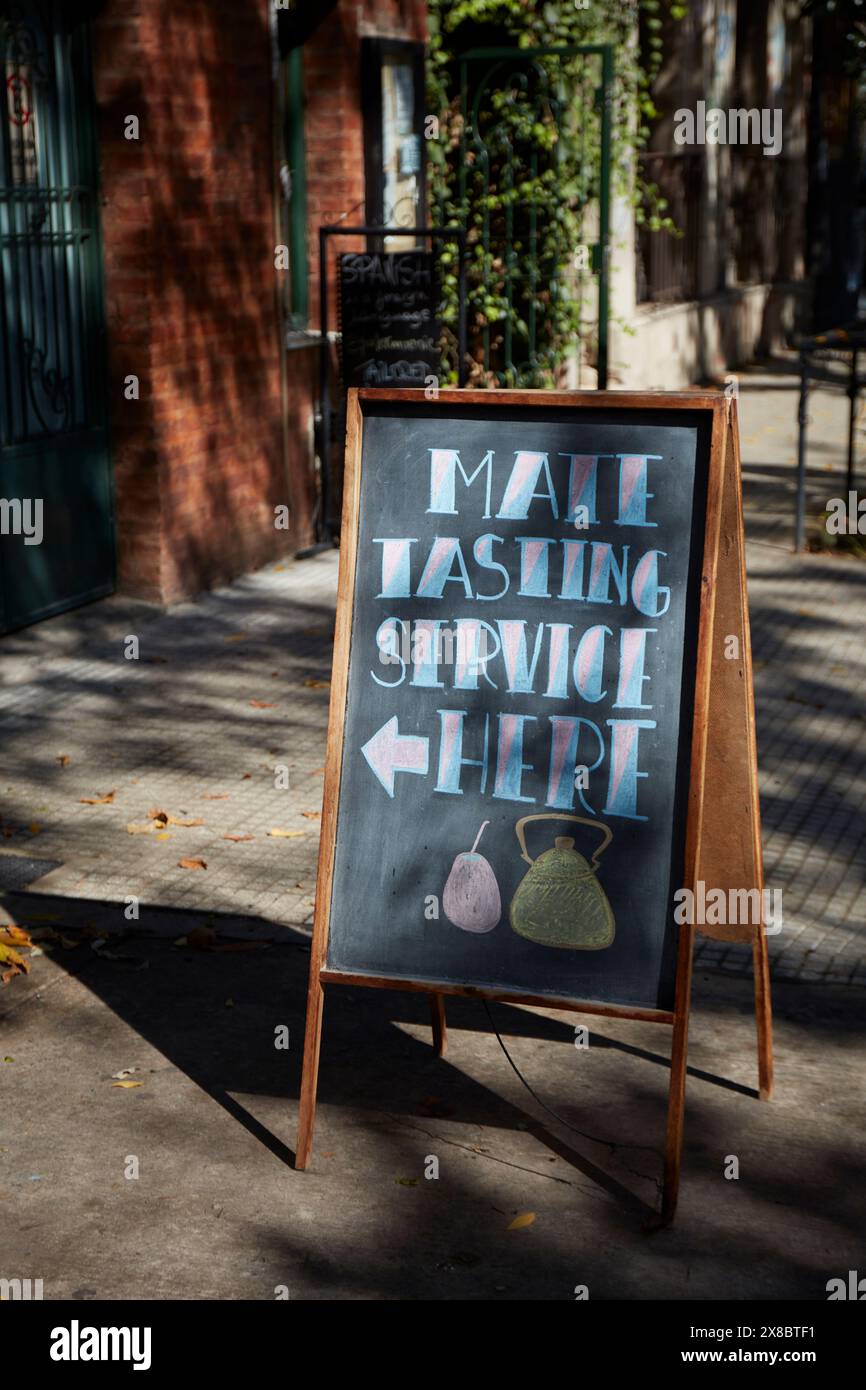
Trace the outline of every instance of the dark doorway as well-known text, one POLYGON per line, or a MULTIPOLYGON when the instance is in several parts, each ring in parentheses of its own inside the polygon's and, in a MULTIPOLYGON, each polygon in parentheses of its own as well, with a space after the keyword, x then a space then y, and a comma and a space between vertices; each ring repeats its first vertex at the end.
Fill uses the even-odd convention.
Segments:
POLYGON ((105 336, 92 93, 86 26, 68 18, 69 9, 54 0, 43 3, 4 3, 0 8, 0 64, 5 85, 0 121, 0 631, 19 627, 113 591, 115 554, 111 475, 107 436, 104 367, 105 336))

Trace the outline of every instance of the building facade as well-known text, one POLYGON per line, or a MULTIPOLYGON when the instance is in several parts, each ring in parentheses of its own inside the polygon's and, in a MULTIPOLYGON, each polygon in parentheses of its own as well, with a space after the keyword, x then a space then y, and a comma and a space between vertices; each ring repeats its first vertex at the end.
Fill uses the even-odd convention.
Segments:
MULTIPOLYGON (((91 0, 0 0, 0 48, 7 90, 0 128, 0 329, 0 632, 118 590, 165 605, 330 538, 337 518, 341 416, 322 407, 321 375, 339 376, 337 254, 371 246, 353 225, 418 227, 432 218, 426 205, 424 60, 426 0, 91 0), (331 231, 320 264, 320 229, 331 231)), ((804 19, 800 0, 691 0, 685 19, 669 23, 655 97, 660 116, 640 163, 663 195, 682 235, 644 231, 627 199, 613 204, 609 386, 675 388, 716 376, 778 345, 809 317, 810 286, 817 275, 825 314, 842 315, 855 304, 862 275, 864 201, 845 172, 858 148, 855 106, 830 21, 804 19), (708 138, 707 109, 779 113, 778 141, 741 143, 708 138), (691 141, 676 138, 682 111, 696 118, 691 141)), ((573 384, 593 382, 591 344, 581 344, 573 384)))
POLYGON ((621 246, 612 277, 613 339, 611 385, 678 388, 696 381, 723 377, 729 368, 779 348, 808 323, 811 302, 807 268, 808 138, 811 27, 798 0, 692 0, 682 21, 666 21, 665 59, 655 84, 654 99, 659 115, 645 152, 638 156, 646 178, 660 190, 681 236, 636 227, 631 208, 618 205, 614 240, 621 246))
POLYGON ((398 188, 383 143, 383 109, 364 90, 376 72, 384 84, 391 44, 423 54, 427 10, 422 0, 361 0, 357 3, 173 0, 1 0, 0 41, 6 84, 0 176, 0 271, 4 289, 0 382, 0 495, 7 501, 0 555, 0 632, 114 590, 165 605, 311 544, 317 538, 316 415, 318 388, 318 229, 321 222, 367 216, 367 202, 398 188), (27 506, 42 503, 39 538, 27 506))

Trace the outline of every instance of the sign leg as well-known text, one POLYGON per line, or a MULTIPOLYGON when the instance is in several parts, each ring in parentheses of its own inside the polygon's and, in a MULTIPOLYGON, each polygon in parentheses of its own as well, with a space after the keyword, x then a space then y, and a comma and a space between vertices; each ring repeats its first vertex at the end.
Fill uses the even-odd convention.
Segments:
POLYGON ((766 1100, 772 1099, 774 1081, 772 1013, 767 937, 760 925, 756 931, 753 946, 754 982, 755 990, 755 1006, 758 1046, 759 1099, 766 1100))
POLYGON ((684 1123, 685 1094, 694 933, 692 927, 683 927, 680 940, 675 1009, 672 1041, 670 1082, 661 1217, 661 1226, 669 1224, 673 1219, 676 1209, 680 1178, 684 1123))
POLYGON ((447 1050, 447 1030, 445 1010, 445 1000, 443 994, 433 993, 429 996, 430 1002, 431 1018, 433 1034, 433 1044, 438 1056, 443 1057, 447 1050))
MULTIPOLYGON (((742 490, 736 429, 729 437, 726 455, 724 501, 721 529, 723 553, 730 559, 718 575, 715 596, 715 627, 706 769, 707 783, 724 789, 725 794, 708 797, 703 808, 702 835, 697 878, 729 895, 744 890, 765 902, 750 636, 748 616, 742 512, 742 490)), ((750 944, 752 948, 760 1099, 769 1100, 773 1087, 772 1022, 768 946, 763 920, 753 924, 751 911, 747 920, 700 926, 702 934, 714 940, 750 944)), ((808 382, 807 362, 803 359, 801 414, 801 464, 805 458, 805 405, 808 382)))
POLYGON ((311 1154, 315 1121, 316 1100, 324 998, 324 991, 319 980, 311 980, 308 999, 299 1112, 299 1122, 295 1161, 295 1170, 304 1170, 308 1165, 311 1154))
POLYGON ((687 1057, 688 1013, 676 1014, 673 1033, 671 1069, 661 1217, 661 1225, 667 1225, 672 1221, 676 1210, 680 1178, 684 1122, 685 1086, 687 1057))

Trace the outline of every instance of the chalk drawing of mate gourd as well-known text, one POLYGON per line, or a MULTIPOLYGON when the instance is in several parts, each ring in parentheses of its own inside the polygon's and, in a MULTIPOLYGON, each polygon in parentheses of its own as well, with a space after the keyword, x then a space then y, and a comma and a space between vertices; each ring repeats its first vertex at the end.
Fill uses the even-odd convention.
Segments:
POLYGON ((510 924, 517 934, 540 945, 577 950, 602 950, 612 945, 615 933, 615 921, 610 904, 597 876, 599 857, 612 841, 612 831, 600 822, 566 814, 544 813, 525 817, 517 823, 515 830, 522 857, 530 866, 513 897, 510 907, 510 924), (526 849, 525 826, 541 820, 568 820, 600 830, 604 837, 589 863, 574 847, 574 838, 556 837, 553 846, 533 860, 526 849))
POLYGON ((482 834, 490 821, 485 821, 479 830, 471 851, 456 855, 443 892, 443 911, 450 922, 464 931, 479 934, 491 931, 499 922, 501 915, 501 898, 497 880, 488 859, 476 852, 482 834))

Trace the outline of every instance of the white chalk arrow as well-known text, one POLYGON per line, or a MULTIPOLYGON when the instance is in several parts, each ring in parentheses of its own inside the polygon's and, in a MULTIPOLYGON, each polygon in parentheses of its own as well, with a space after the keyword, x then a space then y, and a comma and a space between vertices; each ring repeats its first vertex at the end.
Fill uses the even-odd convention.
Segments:
POLYGON ((428 773, 429 757, 429 738, 419 736, 398 734, 398 716, 394 716, 363 745, 361 750, 370 767, 390 797, 394 797, 395 774, 399 771, 411 772, 421 775, 428 773))

